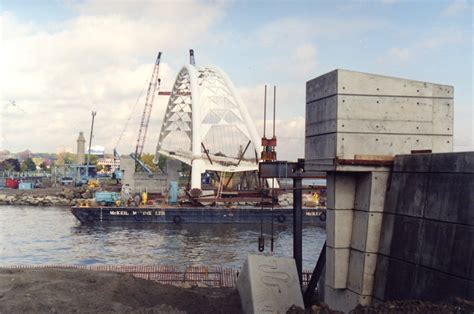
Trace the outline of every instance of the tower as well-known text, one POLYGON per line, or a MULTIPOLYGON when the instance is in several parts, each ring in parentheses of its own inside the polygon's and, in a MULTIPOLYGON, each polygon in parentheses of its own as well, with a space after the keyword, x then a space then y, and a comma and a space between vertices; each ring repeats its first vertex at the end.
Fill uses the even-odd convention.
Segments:
POLYGON ((85 162, 85 139, 82 131, 81 131, 77 140, 77 152, 76 163, 80 165, 84 164, 85 162))

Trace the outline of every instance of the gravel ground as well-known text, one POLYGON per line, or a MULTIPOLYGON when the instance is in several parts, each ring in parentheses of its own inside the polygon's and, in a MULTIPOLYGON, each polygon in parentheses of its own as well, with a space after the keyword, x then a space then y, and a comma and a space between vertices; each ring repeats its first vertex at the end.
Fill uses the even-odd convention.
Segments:
POLYGON ((181 288, 169 285, 164 285, 150 281, 133 277, 127 274, 69 269, 21 269, 17 270, 4 269, 0 271, 0 313, 166 313, 241 313, 240 299, 236 290, 227 288, 181 288))

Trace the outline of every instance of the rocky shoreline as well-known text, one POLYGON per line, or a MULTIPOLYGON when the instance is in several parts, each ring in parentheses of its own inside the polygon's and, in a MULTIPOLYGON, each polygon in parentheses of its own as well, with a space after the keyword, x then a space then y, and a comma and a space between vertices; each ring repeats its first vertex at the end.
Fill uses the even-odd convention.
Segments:
POLYGON ((63 188, 61 189, 50 189, 25 191, 11 190, 0 190, 0 205, 12 205, 35 206, 74 206, 85 200, 93 201, 93 191, 86 189, 75 189, 63 188))

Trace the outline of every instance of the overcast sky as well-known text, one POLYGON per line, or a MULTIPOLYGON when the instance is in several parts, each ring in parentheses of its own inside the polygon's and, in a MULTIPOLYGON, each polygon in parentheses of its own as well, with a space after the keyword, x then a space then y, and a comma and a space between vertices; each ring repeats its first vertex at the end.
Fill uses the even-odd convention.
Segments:
MULTIPOLYGON (((393 0, 353 1, 246 1, 239 2, 159 1, 52 0, 19 1, 0 0, 0 25, 1 29, 0 70, 1 103, 0 112, 0 148, 15 151, 27 149, 37 152, 75 151, 76 141, 79 131, 83 131, 88 139, 92 109, 97 111, 93 144, 103 145, 110 154, 116 145, 121 153, 134 151, 145 95, 136 102, 150 77, 157 51, 163 51, 161 70, 162 90, 169 90, 180 67, 188 61, 188 49, 195 48, 197 65, 214 64, 222 68, 232 80, 246 103, 260 131, 262 123, 263 84, 278 85, 277 133, 279 158, 288 159, 303 157, 304 143, 305 81, 337 68, 341 68, 451 85, 455 85, 455 150, 474 150, 472 81, 473 65, 472 2, 467 0, 410 2, 393 0)), ((167 98, 161 95, 154 104, 145 151, 154 152, 167 98)))

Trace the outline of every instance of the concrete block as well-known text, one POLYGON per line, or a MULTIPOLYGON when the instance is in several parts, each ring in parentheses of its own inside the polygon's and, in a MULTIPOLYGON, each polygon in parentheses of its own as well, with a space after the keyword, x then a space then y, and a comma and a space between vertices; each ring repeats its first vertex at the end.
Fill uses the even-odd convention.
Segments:
POLYGON ((351 291, 355 292, 360 295, 373 295, 373 289, 375 272, 376 268, 377 254, 366 253, 355 250, 350 250, 350 264, 348 276, 348 282, 347 286, 351 291))
POLYGON ((474 248, 473 244, 474 234, 474 227, 449 223, 425 220, 422 227, 422 240, 420 264, 424 266, 450 274, 472 280, 474 280, 473 271, 471 267, 474 256, 474 248))
POLYGON ((336 121, 337 117, 337 100, 336 96, 331 96, 333 97, 326 98, 313 102, 306 104, 306 130, 305 132, 306 136, 318 135, 323 134, 329 133, 333 133, 337 131, 337 125, 336 121))
MULTIPOLYGON (((405 262, 400 260, 387 257, 387 267, 385 271, 385 275, 381 273, 382 269, 377 268, 376 273, 376 277, 385 276, 385 288, 383 297, 380 299, 387 300, 400 300, 413 299, 414 291, 414 283, 416 279, 416 271, 417 267, 414 264, 405 262)), ((379 297, 380 295, 375 294, 379 297)))
POLYGON ((368 211, 370 207, 370 203, 372 191, 372 176, 371 172, 366 172, 357 174, 354 205, 354 209, 364 211, 368 211))
POLYGON ((429 183, 426 195, 425 208, 424 217, 437 220, 470 225, 474 227, 474 175, 466 173, 431 173, 429 176, 429 183))
POLYGON ((467 173, 471 174, 474 173, 474 152, 457 152, 455 153, 433 154, 432 157, 432 161, 430 170, 431 172, 462 173, 467 173))
POLYGON ((269 256, 255 255, 248 255, 247 259, 237 280, 237 287, 241 300, 244 313, 285 313, 294 304, 304 308, 303 300, 299 284, 298 277, 294 260, 289 258, 277 258, 269 256))
POLYGON ((356 210, 376 212, 383 212, 388 181, 390 174, 388 171, 371 171, 373 172, 362 173, 358 174, 356 185, 356 194, 354 206, 356 210))
POLYGON ((326 250, 326 273, 325 284, 335 289, 345 289, 347 286, 347 281, 349 266, 349 259, 350 249, 335 249, 328 246, 326 250))
POLYGON ((355 193, 357 174, 355 173, 342 173, 331 172, 327 174, 327 205, 328 209, 354 209, 355 193))
POLYGON ((427 153, 429 154, 419 154, 401 155, 397 155, 394 160, 393 171, 396 172, 430 172, 431 160, 433 154, 427 153))
POLYGON ((381 254, 389 256, 390 255, 392 239, 393 239, 393 232, 395 221, 395 215, 387 213, 383 215, 382 222, 382 226, 380 236, 379 244, 379 248, 378 252, 381 254))
POLYGON ((426 191, 428 187, 429 177, 429 173, 401 173, 393 172, 391 178, 390 187, 387 191, 384 211, 390 213, 394 213, 418 217, 423 217, 424 204, 426 196, 426 191))
POLYGON ((370 305, 372 301, 372 297, 360 295, 350 290, 346 289, 342 290, 334 289, 326 285, 324 289, 325 289, 325 303, 333 310, 342 311, 348 313, 355 308, 358 304, 365 305, 370 305))
MULTIPOLYGON (((421 150, 430 149, 434 152, 446 152, 452 150, 452 136, 444 135, 423 135, 401 134, 385 134, 363 133, 348 133, 338 132, 336 138, 336 154, 338 158, 345 159, 353 159, 356 154, 371 155, 391 155, 411 153, 412 150, 421 150)), ((326 135, 318 136, 318 141, 323 142, 320 144, 329 145, 327 141, 331 139, 326 135)), ((326 158, 334 149, 331 147, 329 151, 323 151, 317 152, 316 157, 323 156, 326 158)))
POLYGON ((330 134, 311 136, 306 136, 305 141, 305 160, 310 161, 320 159, 333 159, 336 155, 336 133, 328 133, 330 134))
POLYGON ((358 211, 354 211, 353 220, 352 234, 351 241, 351 247, 357 250, 365 252, 373 253, 377 253, 379 248, 380 236, 382 226, 382 222, 383 214, 381 213, 358 211))
MULTIPOLYGON (((453 87, 451 86, 404 79, 399 78, 372 74, 339 69, 337 71, 337 94, 363 95, 398 96, 421 97, 453 98, 453 87)), ((335 75, 331 73, 333 77, 335 75)))
POLYGON ((420 256, 421 245, 422 219, 418 218, 396 215, 391 215, 385 214, 383 218, 383 223, 381 235, 379 252, 403 260, 413 263, 418 263, 420 256))
POLYGON ((450 300, 457 298, 467 299, 469 294, 470 280, 460 278, 456 276, 452 276, 435 270, 424 267, 418 267, 416 278, 413 285, 414 290, 413 293, 412 298, 431 301, 443 301, 450 300))
POLYGON ((309 81, 306 84, 306 103, 308 103, 319 100, 319 99, 328 97, 337 93, 337 69, 309 81))
POLYGON ((385 293, 387 281, 388 273, 389 261, 389 257, 379 254, 376 261, 376 268, 374 278, 373 293, 373 297, 377 300, 381 300, 381 301, 385 300, 385 293))
POLYGON ((348 248, 351 246, 351 242, 353 223, 353 210, 337 210, 327 209, 326 233, 327 235, 327 245, 333 248, 348 248))

